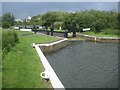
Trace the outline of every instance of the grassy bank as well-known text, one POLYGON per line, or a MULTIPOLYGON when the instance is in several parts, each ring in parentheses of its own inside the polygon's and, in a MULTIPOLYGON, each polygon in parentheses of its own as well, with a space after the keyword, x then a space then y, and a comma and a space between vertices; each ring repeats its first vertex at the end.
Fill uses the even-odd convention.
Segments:
POLYGON ((44 71, 44 69, 36 51, 32 46, 31 44, 34 43, 44 43, 51 42, 57 40, 57 38, 50 37, 46 36, 41 36, 28 32, 18 32, 20 31, 16 32, 19 34, 19 43, 13 48, 12 49, 6 56, 3 61, 3 88, 50 88, 51 86, 50 82, 46 82, 39 76, 42 71, 44 71))
POLYGON ((92 36, 105 37, 116 37, 116 38, 120 37, 120 32, 119 34, 118 30, 106 29, 107 30, 102 31, 104 32, 96 33, 92 31, 81 32, 81 34, 86 34, 92 36))

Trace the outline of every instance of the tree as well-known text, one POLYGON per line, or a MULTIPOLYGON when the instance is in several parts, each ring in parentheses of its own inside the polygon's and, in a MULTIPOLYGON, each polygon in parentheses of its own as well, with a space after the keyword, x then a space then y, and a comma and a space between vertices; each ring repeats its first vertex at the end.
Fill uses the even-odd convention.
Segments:
POLYGON ((44 14, 41 18, 43 22, 43 25, 47 27, 51 27, 51 29, 54 29, 54 24, 57 18, 56 12, 46 12, 48 13, 44 14))
POLYGON ((14 26, 15 22, 15 18, 13 14, 11 13, 5 13, 2 17, 2 27, 5 28, 10 28, 10 26, 14 26))
POLYGON ((54 24, 54 28, 57 29, 59 29, 59 27, 63 27, 63 22, 55 22, 54 24))
POLYGON ((76 35, 76 28, 77 24, 76 20, 77 18, 76 17, 76 13, 70 13, 66 14, 66 15, 64 19, 64 23, 65 29, 67 29, 69 32, 73 32, 73 37, 77 36, 76 35))
POLYGON ((29 24, 32 25, 42 25, 41 15, 36 15, 38 16, 33 16, 30 21, 29 24))

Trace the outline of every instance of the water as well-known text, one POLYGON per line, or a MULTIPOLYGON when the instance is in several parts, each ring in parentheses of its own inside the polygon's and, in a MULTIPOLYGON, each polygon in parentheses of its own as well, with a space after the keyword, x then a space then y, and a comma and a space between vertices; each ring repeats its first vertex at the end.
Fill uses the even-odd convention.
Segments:
POLYGON ((97 43, 85 41, 73 41, 75 42, 71 42, 71 44, 65 48, 62 49, 50 54, 46 54, 46 56, 49 62, 54 69, 58 76, 61 81, 66 88, 117 88, 118 86, 118 44, 114 43, 97 43))

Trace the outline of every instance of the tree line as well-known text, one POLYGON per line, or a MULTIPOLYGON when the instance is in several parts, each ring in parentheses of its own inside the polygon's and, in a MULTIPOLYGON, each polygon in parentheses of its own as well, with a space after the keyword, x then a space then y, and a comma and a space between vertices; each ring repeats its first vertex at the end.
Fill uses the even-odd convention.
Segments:
POLYGON ((15 23, 14 19, 15 19, 14 15, 9 13, 9 16, 8 13, 2 16, 2 24, 3 28, 4 28, 8 27, 7 28, 11 25, 11 26, 16 25, 38 25, 45 26, 46 29, 50 28, 51 30, 58 29, 60 26, 63 30, 76 31, 82 31, 83 28, 91 28, 91 31, 93 31, 97 33, 101 32, 107 29, 111 29, 114 31, 112 32, 117 32, 117 31, 119 28, 120 14, 116 13, 118 12, 108 11, 110 12, 106 11, 92 10, 89 11, 72 12, 53 12, 55 11, 48 12, 44 14, 37 15, 32 17, 32 19, 28 21, 24 20, 25 21, 21 22, 20 21, 15 23))
POLYGON ((91 10, 89 11, 73 12, 67 13, 69 12, 48 12, 44 14, 35 16, 33 17, 32 18, 28 24, 37 25, 35 24, 39 25, 47 27, 46 28, 46 30, 49 26, 52 30, 52 28, 57 29, 61 26, 63 30, 69 30, 78 31, 82 31, 83 28, 91 28, 91 31, 93 31, 97 33, 102 32, 104 30, 109 29, 113 29, 115 33, 116 33, 119 28, 119 24, 118 26, 120 19, 119 14, 117 12, 109 11, 111 12, 103 11, 95 10, 91 10))

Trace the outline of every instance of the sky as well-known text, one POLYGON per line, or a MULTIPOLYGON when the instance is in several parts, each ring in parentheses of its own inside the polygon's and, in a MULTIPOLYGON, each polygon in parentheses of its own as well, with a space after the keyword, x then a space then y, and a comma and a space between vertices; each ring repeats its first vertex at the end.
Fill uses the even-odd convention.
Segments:
POLYGON ((64 11, 71 12, 85 10, 89 10, 93 9, 98 10, 113 11, 118 11, 118 2, 2 2, 2 12, 0 12, 0 16, 1 15, 7 12, 10 12, 14 14, 16 18, 24 19, 28 17, 28 16, 32 16, 31 17, 36 15, 45 13, 49 11, 64 11))
POLYGON ((119 2, 120 0, 0 0, 0 1, 5 2, 97 2, 95 1, 100 2, 119 2))

